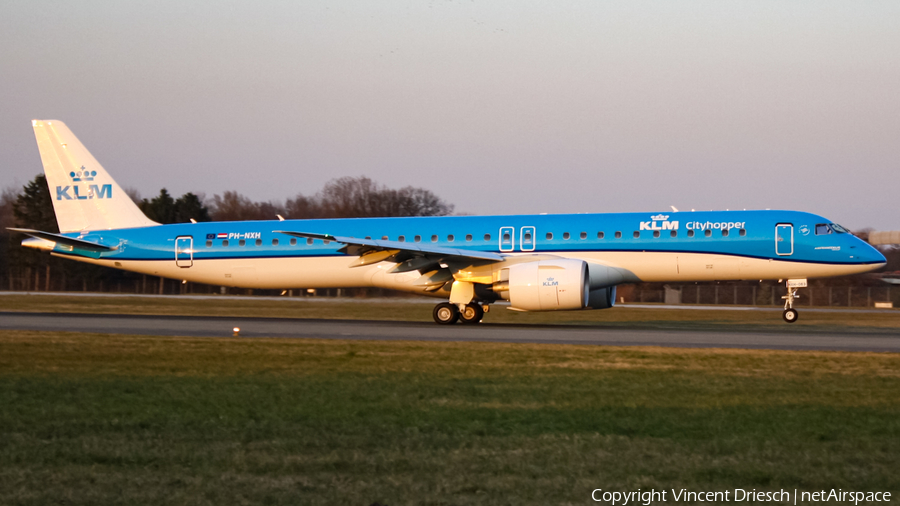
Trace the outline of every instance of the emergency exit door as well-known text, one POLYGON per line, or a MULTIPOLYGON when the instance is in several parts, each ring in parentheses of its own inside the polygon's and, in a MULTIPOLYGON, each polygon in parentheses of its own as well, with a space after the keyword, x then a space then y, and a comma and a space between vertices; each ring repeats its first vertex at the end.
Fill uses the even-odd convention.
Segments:
POLYGON ((776 254, 780 256, 788 256, 793 254, 793 224, 777 224, 775 232, 775 242, 776 254))
POLYGON ((192 253, 193 255, 192 245, 193 239, 189 236, 181 237, 176 238, 175 247, 175 255, 176 265, 179 267, 187 268, 192 266, 192 253))
POLYGON ((515 227, 501 227, 500 230, 499 243, 499 247, 501 252, 510 252, 514 250, 515 246, 515 227))
POLYGON ((521 241, 520 246, 521 251, 534 251, 535 247, 535 227, 531 226, 524 226, 526 227, 521 227, 520 234, 521 241))

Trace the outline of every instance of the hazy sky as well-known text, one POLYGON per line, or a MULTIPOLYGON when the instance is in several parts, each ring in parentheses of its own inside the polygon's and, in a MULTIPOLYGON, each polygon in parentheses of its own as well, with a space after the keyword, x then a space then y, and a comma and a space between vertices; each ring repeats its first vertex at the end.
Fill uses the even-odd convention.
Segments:
POLYGON ((150 196, 165 186, 173 193, 238 191, 255 200, 281 200, 299 193, 312 194, 333 177, 365 175, 393 187, 411 185, 429 188, 465 212, 478 214, 649 211, 679 209, 793 208, 823 214, 852 228, 900 229, 900 2, 753 1, 627 2, 579 1, 331 1, 237 2, 194 0, 138 2, 0 1, 0 186, 22 185, 42 170, 30 119, 63 119, 120 184, 150 196))

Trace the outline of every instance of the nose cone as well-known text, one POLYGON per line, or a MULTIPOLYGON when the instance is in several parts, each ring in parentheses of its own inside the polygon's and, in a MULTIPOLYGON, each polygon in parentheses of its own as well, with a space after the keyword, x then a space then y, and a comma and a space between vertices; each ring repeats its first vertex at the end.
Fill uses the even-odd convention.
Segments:
POLYGON ((875 270, 883 267, 886 263, 886 258, 880 251, 868 244, 864 243, 864 244, 858 254, 861 261, 871 265, 871 270, 875 270))

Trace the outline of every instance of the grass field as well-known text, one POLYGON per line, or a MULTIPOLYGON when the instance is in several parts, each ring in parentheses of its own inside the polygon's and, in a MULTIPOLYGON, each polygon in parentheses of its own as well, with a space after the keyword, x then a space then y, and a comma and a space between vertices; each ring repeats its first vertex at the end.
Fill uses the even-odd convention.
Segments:
POLYGON ((79 504, 302 504, 343 505, 590 504, 591 489, 683 488, 721 490, 734 488, 781 489, 900 490, 900 354, 761 351, 468 343, 168 338, 5 331, 0 338, 0 503, 18 505, 79 504))
MULTIPOLYGON (((94 297, 15 294, 0 296, 0 311, 14 311, 137 314, 312 318, 411 321, 432 321, 432 306, 438 301, 413 302, 401 299, 326 299, 282 298, 251 299, 227 297, 204 299, 188 299, 173 297, 94 297)), ((485 322, 496 323, 626 326, 662 327, 690 330, 720 329, 724 326, 740 326, 745 330, 807 332, 863 331, 869 333, 900 333, 900 310, 886 310, 875 312, 812 312, 801 309, 800 321, 790 325, 783 323, 779 307, 764 311, 744 311, 724 306, 716 310, 659 308, 647 309, 620 307, 599 311, 572 311, 537 313, 514 312, 498 305, 485 315, 485 322)))

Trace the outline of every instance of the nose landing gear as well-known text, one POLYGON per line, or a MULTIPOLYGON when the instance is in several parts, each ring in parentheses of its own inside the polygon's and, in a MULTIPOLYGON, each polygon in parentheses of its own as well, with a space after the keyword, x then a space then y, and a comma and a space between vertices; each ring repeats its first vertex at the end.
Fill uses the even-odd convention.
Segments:
POLYGON ((807 286, 807 279, 790 279, 786 281, 787 295, 781 297, 785 300, 783 315, 784 322, 793 323, 797 321, 799 316, 798 311, 792 307, 795 299, 799 298, 797 292, 797 288, 803 287, 807 286))

